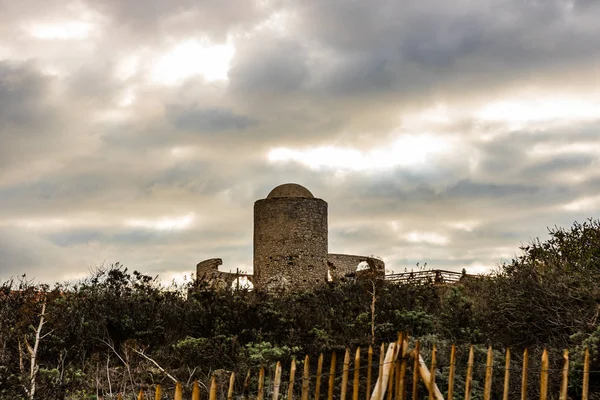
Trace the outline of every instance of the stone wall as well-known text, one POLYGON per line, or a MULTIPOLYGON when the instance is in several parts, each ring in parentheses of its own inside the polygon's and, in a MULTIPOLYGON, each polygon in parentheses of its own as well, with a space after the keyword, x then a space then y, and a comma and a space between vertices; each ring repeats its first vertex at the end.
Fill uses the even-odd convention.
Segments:
POLYGON ((385 275, 385 263, 381 260, 375 258, 355 255, 337 254, 328 254, 328 266, 332 281, 336 281, 346 276, 355 276, 359 278, 369 278, 384 279, 385 275), (366 262, 368 268, 357 272, 357 268, 361 262, 366 262))
POLYGON ((328 230, 327 211, 327 204, 324 200, 311 197, 276 197, 256 201, 254 205, 254 280, 255 288, 268 290, 289 288, 300 291, 308 289, 320 284, 324 284, 327 280, 328 230))
POLYGON ((196 269, 197 282, 201 283, 202 282, 208 283, 208 286, 212 288, 223 289, 230 289, 238 277, 246 277, 249 281, 253 283, 253 276, 251 275, 219 271, 218 267, 223 264, 222 259, 218 258, 211 258, 203 261, 197 264, 196 269))

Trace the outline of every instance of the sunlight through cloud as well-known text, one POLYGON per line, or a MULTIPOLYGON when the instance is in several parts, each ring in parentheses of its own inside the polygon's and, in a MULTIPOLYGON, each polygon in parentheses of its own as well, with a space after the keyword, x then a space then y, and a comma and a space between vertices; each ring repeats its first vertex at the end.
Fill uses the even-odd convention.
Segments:
POLYGON ((80 40, 88 37, 93 27, 92 24, 83 22, 62 22, 64 23, 40 24, 33 24, 26 29, 30 34, 32 36, 38 39, 45 40, 80 40))
POLYGON ((177 45, 169 51, 157 61, 152 70, 151 79, 155 82, 166 85, 175 85, 179 84, 184 80, 196 75, 201 75, 208 81, 227 81, 230 63, 235 53, 235 48, 229 43, 222 45, 213 45, 204 41, 192 40, 188 40, 177 45))
POLYGON ((178 217, 164 217, 160 219, 156 220, 146 219, 132 219, 127 221, 125 225, 132 227, 138 227, 162 231, 169 230, 183 230, 189 228, 194 220, 194 215, 195 214, 191 213, 186 215, 178 217))
POLYGON ((412 243, 425 243, 437 245, 445 245, 449 243, 449 239, 445 236, 438 234, 434 232, 423 232, 413 231, 404 236, 406 240, 412 243))
POLYGON ((419 166, 424 164, 431 155, 448 152, 453 147, 448 140, 430 135, 421 135, 417 136, 407 135, 399 138, 389 146, 376 148, 366 151, 361 151, 351 148, 345 148, 333 146, 326 146, 305 150, 299 150, 282 147, 273 149, 268 153, 269 162, 297 162, 303 164, 312 169, 328 168, 333 169, 344 169, 357 171, 387 169, 399 166, 419 166))
POLYGON ((480 119, 491 121, 522 122, 536 122, 556 120, 591 120, 600 118, 600 105, 596 103, 576 99, 564 98, 556 98, 552 99, 541 99, 529 101, 510 100, 491 103, 481 109, 476 115, 480 119))

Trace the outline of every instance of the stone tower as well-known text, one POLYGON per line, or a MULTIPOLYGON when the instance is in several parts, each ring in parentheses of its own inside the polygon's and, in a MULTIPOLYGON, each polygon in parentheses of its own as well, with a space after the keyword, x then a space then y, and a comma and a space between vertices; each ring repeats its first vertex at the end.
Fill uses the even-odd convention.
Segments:
POLYGON ((257 200, 254 205, 254 284, 257 289, 278 289, 305 290, 326 282, 328 270, 328 205, 324 200, 315 198, 309 190, 298 184, 288 183, 276 187, 268 195, 266 199, 257 200))

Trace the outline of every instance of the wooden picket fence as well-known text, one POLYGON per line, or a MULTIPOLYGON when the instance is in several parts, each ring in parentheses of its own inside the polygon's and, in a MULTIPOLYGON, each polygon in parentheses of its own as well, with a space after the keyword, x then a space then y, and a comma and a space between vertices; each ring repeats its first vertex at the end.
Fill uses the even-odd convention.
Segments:
MULTIPOLYGON (((428 394, 428 400, 453 400, 457 398, 471 400, 474 364, 474 348, 470 345, 465 380, 464 397, 455 396, 454 385, 456 374, 456 345, 451 347, 447 385, 447 398, 442 394, 436 383, 437 349, 434 344, 431 354, 429 367, 421 356, 419 340, 415 342, 413 349, 409 349, 408 336, 399 333, 397 342, 389 343, 386 351, 385 344, 381 345, 379 357, 377 380, 373 383, 373 347, 369 346, 367 359, 365 400, 418 400, 419 383, 422 382, 428 394), (412 368, 412 377, 407 376, 409 361, 412 368)), ((361 351, 359 346, 354 354, 353 377, 350 376, 351 354, 350 350, 346 349, 343 361, 341 387, 338 392, 335 387, 337 360, 335 351, 331 355, 329 374, 323 373, 324 363, 323 353, 318 357, 316 375, 311 376, 309 355, 305 356, 301 385, 301 393, 300 400, 321 400, 322 377, 328 377, 326 400, 349 400, 350 393, 348 387, 352 377, 352 400, 359 400, 361 376, 361 351), (311 378, 314 378, 314 393, 310 394, 311 378)), ((253 399, 264 400, 267 395, 274 400, 291 400, 295 398, 294 388, 296 381, 296 359, 291 362, 288 384, 282 387, 282 365, 278 361, 276 365, 270 393, 265 393, 265 367, 260 368, 256 395, 250 396, 249 392, 250 380, 250 370, 244 378, 242 394, 234 397, 245 400, 253 399)), ((539 400, 549 400, 548 386, 550 370, 548 352, 544 350, 541 357, 541 367, 539 371, 539 400)), ((493 351, 490 346, 487 351, 483 400, 492 400, 492 390, 493 351)), ((567 392, 569 380, 569 352, 565 349, 560 374, 560 387, 559 400, 568 400, 567 392)), ((527 400, 529 361, 528 350, 524 350, 522 363, 520 400, 527 400)), ((584 357, 581 400, 588 400, 590 354, 586 348, 584 357)), ((502 400, 509 400, 511 352, 506 348, 502 400)), ((213 374, 209 390, 209 400, 225 399, 225 394, 219 395, 217 380, 213 374)), ((236 376, 233 371, 229 376, 226 400, 233 400, 236 376)), ((192 387, 191 400, 201 400, 201 393, 199 383, 195 381, 192 387)), ((181 383, 177 383, 174 389, 173 400, 183 400, 183 389, 181 383)), ((155 389, 154 400, 164 399, 162 388, 158 384, 155 389)), ((144 391, 140 390, 137 400, 145 399, 144 391)), ((122 400, 120 393, 116 399, 122 400)), ((493 398, 501 398, 498 394, 493 398)))

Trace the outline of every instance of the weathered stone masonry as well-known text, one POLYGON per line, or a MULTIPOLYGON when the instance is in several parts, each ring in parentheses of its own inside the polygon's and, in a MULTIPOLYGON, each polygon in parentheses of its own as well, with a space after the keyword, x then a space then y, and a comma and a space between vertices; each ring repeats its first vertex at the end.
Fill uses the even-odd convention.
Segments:
POLYGON ((385 274, 385 263, 381 260, 371 257, 351 255, 341 254, 328 254, 328 264, 329 272, 333 281, 338 280, 346 276, 353 275, 360 278, 363 277, 379 277, 383 278, 385 274), (362 263, 366 263, 367 268, 359 270, 356 268, 362 263))
POLYGON ((223 264, 222 259, 218 258, 204 260, 196 265, 196 276, 198 281, 202 282, 206 282, 212 287, 222 289, 230 288, 236 280, 241 277, 244 277, 253 283, 253 275, 241 274, 219 271, 218 267, 223 264))
MULTIPOLYGON (((370 257, 340 254, 328 254, 328 205, 324 200, 315 198, 309 190, 297 184, 284 184, 273 189, 265 199, 257 200, 254 205, 254 276, 246 275, 258 290, 266 290, 283 289, 301 291, 331 281, 336 281, 346 276, 385 278, 385 266, 383 261, 370 257), (357 268, 362 262, 366 263, 366 269, 357 272, 357 268)), ((209 259, 197 264, 197 279, 218 287, 230 287, 239 275, 218 271, 218 266, 222 264, 221 259, 209 259)))

